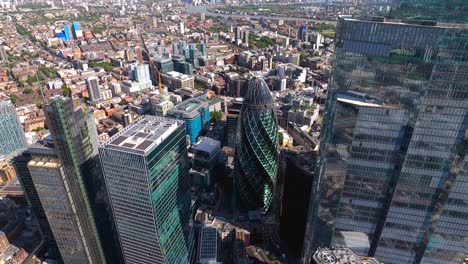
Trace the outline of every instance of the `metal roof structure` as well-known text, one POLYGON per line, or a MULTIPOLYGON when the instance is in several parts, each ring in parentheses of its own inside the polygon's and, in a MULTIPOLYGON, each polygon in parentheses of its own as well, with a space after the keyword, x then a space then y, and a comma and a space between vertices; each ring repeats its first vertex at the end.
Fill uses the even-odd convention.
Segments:
POLYGON ((184 123, 183 121, 169 118, 152 116, 145 116, 145 117, 137 121, 109 139, 108 142, 101 145, 109 149, 124 150, 131 151, 129 152, 145 153, 157 146, 175 130, 184 123))

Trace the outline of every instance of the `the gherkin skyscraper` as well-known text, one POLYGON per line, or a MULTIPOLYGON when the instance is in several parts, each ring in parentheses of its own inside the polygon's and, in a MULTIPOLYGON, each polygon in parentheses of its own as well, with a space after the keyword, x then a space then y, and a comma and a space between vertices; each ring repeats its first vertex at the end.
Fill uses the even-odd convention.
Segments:
POLYGON ((248 91, 244 99, 238 123, 235 162, 235 186, 242 205, 248 210, 258 210, 263 213, 267 212, 272 202, 276 181, 278 153, 278 133, 277 122, 273 106, 273 100, 267 85, 261 78, 255 78, 250 82, 248 91))

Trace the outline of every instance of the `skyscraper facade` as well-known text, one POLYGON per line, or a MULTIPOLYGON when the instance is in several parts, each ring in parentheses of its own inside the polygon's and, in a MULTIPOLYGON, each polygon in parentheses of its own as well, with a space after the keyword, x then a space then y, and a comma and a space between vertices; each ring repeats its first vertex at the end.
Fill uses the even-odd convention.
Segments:
POLYGON ((134 80, 138 82, 141 90, 149 88, 153 87, 152 86, 152 84, 150 74, 149 65, 147 64, 139 64, 133 69, 134 80))
POLYGON ((255 78, 250 82, 248 90, 243 102, 238 122, 235 151, 235 188, 242 204, 247 210, 258 210, 263 213, 267 212, 273 199, 273 195, 275 191, 276 179, 278 168, 278 130, 276 117, 273 105, 273 101, 268 87, 264 80, 259 78, 255 78))
POLYGON ((146 116, 126 128, 100 147, 99 151, 106 185, 124 257, 126 263, 138 263, 143 264, 166 263, 172 264, 187 263, 189 254, 187 237, 190 211, 190 195, 189 170, 184 121, 160 117, 146 116))
POLYGON ((26 139, 15 108, 13 104, 9 101, 0 101, 0 155, 8 155, 14 152, 27 147, 26 139))
POLYGON ((395 17, 407 20, 416 20, 434 21, 450 23, 468 23, 468 10, 466 1, 460 0, 399 0, 394 2, 396 3, 393 14, 395 17))
POLYGON ((89 251, 94 249, 88 247, 82 228, 80 220, 76 221, 77 215, 74 206, 74 199, 68 195, 69 191, 74 187, 70 184, 71 179, 67 176, 63 165, 57 157, 54 149, 39 146, 32 150, 32 158, 27 165, 30 174, 33 181, 35 190, 41 203, 64 263, 100 263, 98 258, 94 258, 89 251))
MULTIPOLYGON (((468 246, 465 239, 468 235, 466 224, 468 205, 462 201, 468 194, 468 189, 460 187, 466 184, 466 152, 468 121, 468 30, 460 25, 415 20, 400 16, 401 20, 389 19, 372 20, 341 18, 338 25, 335 56, 323 128, 318 176, 314 180, 302 261, 307 264, 315 248, 329 245, 349 247, 358 254, 374 256, 384 263, 459 263, 465 258, 468 246)), ((409 4, 419 1, 400 1, 409 4)), ((446 1, 425 1, 433 3, 446 1)))
POLYGON ((81 107, 79 99, 73 100, 69 98, 57 97, 53 97, 45 106, 45 114, 48 127, 53 138, 55 151, 57 158, 57 163, 60 168, 53 173, 61 173, 64 177, 59 178, 67 181, 66 185, 69 187, 67 195, 71 205, 74 207, 75 220, 80 229, 80 236, 86 249, 87 258, 83 263, 107 263, 104 256, 91 205, 95 195, 94 190, 98 189, 100 180, 96 172, 97 171, 95 158, 97 154, 98 141, 96 127, 92 114, 81 107))
POLYGON ((99 84, 99 80, 97 77, 93 76, 86 78, 86 83, 89 97, 91 101, 98 101, 102 99, 99 84))
POLYGON ((82 37, 82 32, 81 34, 79 23, 77 22, 73 22, 71 29, 73 38, 76 39, 79 37, 82 37))
POLYGON ((187 135, 189 138, 192 144, 196 143, 199 136, 202 130, 209 126, 210 118, 210 113, 208 103, 200 99, 195 98, 191 98, 182 102, 178 104, 167 112, 167 116, 170 117, 180 119, 185 121, 187 135))
POLYGON ((20 181, 26 200, 31 210, 39 225, 41 231, 42 237, 44 240, 48 249, 53 251, 51 253, 56 257, 60 259, 60 252, 57 247, 55 239, 51 228, 43 207, 42 202, 40 199, 28 167, 28 163, 32 158, 32 153, 39 157, 40 152, 43 148, 30 148, 15 156, 12 160, 12 162, 15 168, 18 180, 20 181))
POLYGON ((308 27, 307 25, 301 25, 298 30, 297 36, 297 40, 298 39, 302 41, 306 41, 306 35, 308 27))
POLYGON ((63 36, 64 34, 63 40, 65 41, 69 41, 71 38, 70 34, 70 30, 67 24, 63 24, 63 36))

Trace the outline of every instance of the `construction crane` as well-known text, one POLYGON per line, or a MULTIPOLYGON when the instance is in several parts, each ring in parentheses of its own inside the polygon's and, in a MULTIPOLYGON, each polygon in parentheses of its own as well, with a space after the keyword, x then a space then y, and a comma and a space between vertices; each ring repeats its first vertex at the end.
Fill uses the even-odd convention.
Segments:
POLYGON ((157 77, 158 83, 159 91, 161 95, 164 93, 163 85, 162 84, 161 73, 157 66, 156 65, 151 58, 151 57, 147 49, 143 48, 141 48, 141 51, 145 53, 148 58, 148 59, 150 63, 150 67, 152 68, 153 72, 153 74, 156 74, 156 79, 157 77))

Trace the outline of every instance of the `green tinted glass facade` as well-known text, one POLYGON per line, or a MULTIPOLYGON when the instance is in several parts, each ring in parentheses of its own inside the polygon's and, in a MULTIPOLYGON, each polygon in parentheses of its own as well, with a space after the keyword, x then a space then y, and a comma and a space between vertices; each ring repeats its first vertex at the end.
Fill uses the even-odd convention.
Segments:
POLYGON ((394 14, 396 18, 423 20, 433 20, 441 22, 458 23, 468 23, 468 1, 464 0, 397 0, 396 10, 394 14))
POLYGON ((157 264, 167 263, 172 264, 187 263, 188 257, 188 243, 190 208, 190 198, 189 167, 187 152, 185 122, 178 120, 159 117, 146 116, 113 137, 99 149, 106 187, 108 192, 124 258, 126 263, 157 264))
POLYGON ((436 26, 370 21, 348 18, 339 21, 336 39, 336 48, 326 107, 320 152, 318 177, 314 179, 314 183, 304 251, 304 261, 308 260, 316 248, 330 245, 349 247, 357 254, 374 256, 383 263, 461 263, 468 251, 468 230, 466 225, 468 206, 465 202, 468 195, 466 184, 466 149, 468 122, 468 30, 462 26, 440 24, 436 26))
POLYGON ((273 107, 272 98, 268 87, 262 79, 255 79, 250 82, 249 89, 244 100, 238 122, 235 163, 236 176, 235 177, 235 185, 238 194, 244 207, 249 210, 259 210, 262 212, 266 212, 270 206, 275 189, 278 166, 278 130, 276 116, 273 107))
POLYGON ((77 223, 81 228, 81 238, 87 248, 86 252, 90 262, 83 260, 83 263, 106 263, 100 239, 96 225, 91 205, 90 197, 86 185, 87 179, 94 177, 89 174, 84 175, 81 170, 82 166, 97 154, 97 132, 91 115, 80 107, 75 107, 71 99, 67 98, 57 97, 51 99, 45 106, 45 113, 47 124, 52 135, 57 156, 63 167, 69 186, 69 195, 76 212, 76 219, 77 223))

